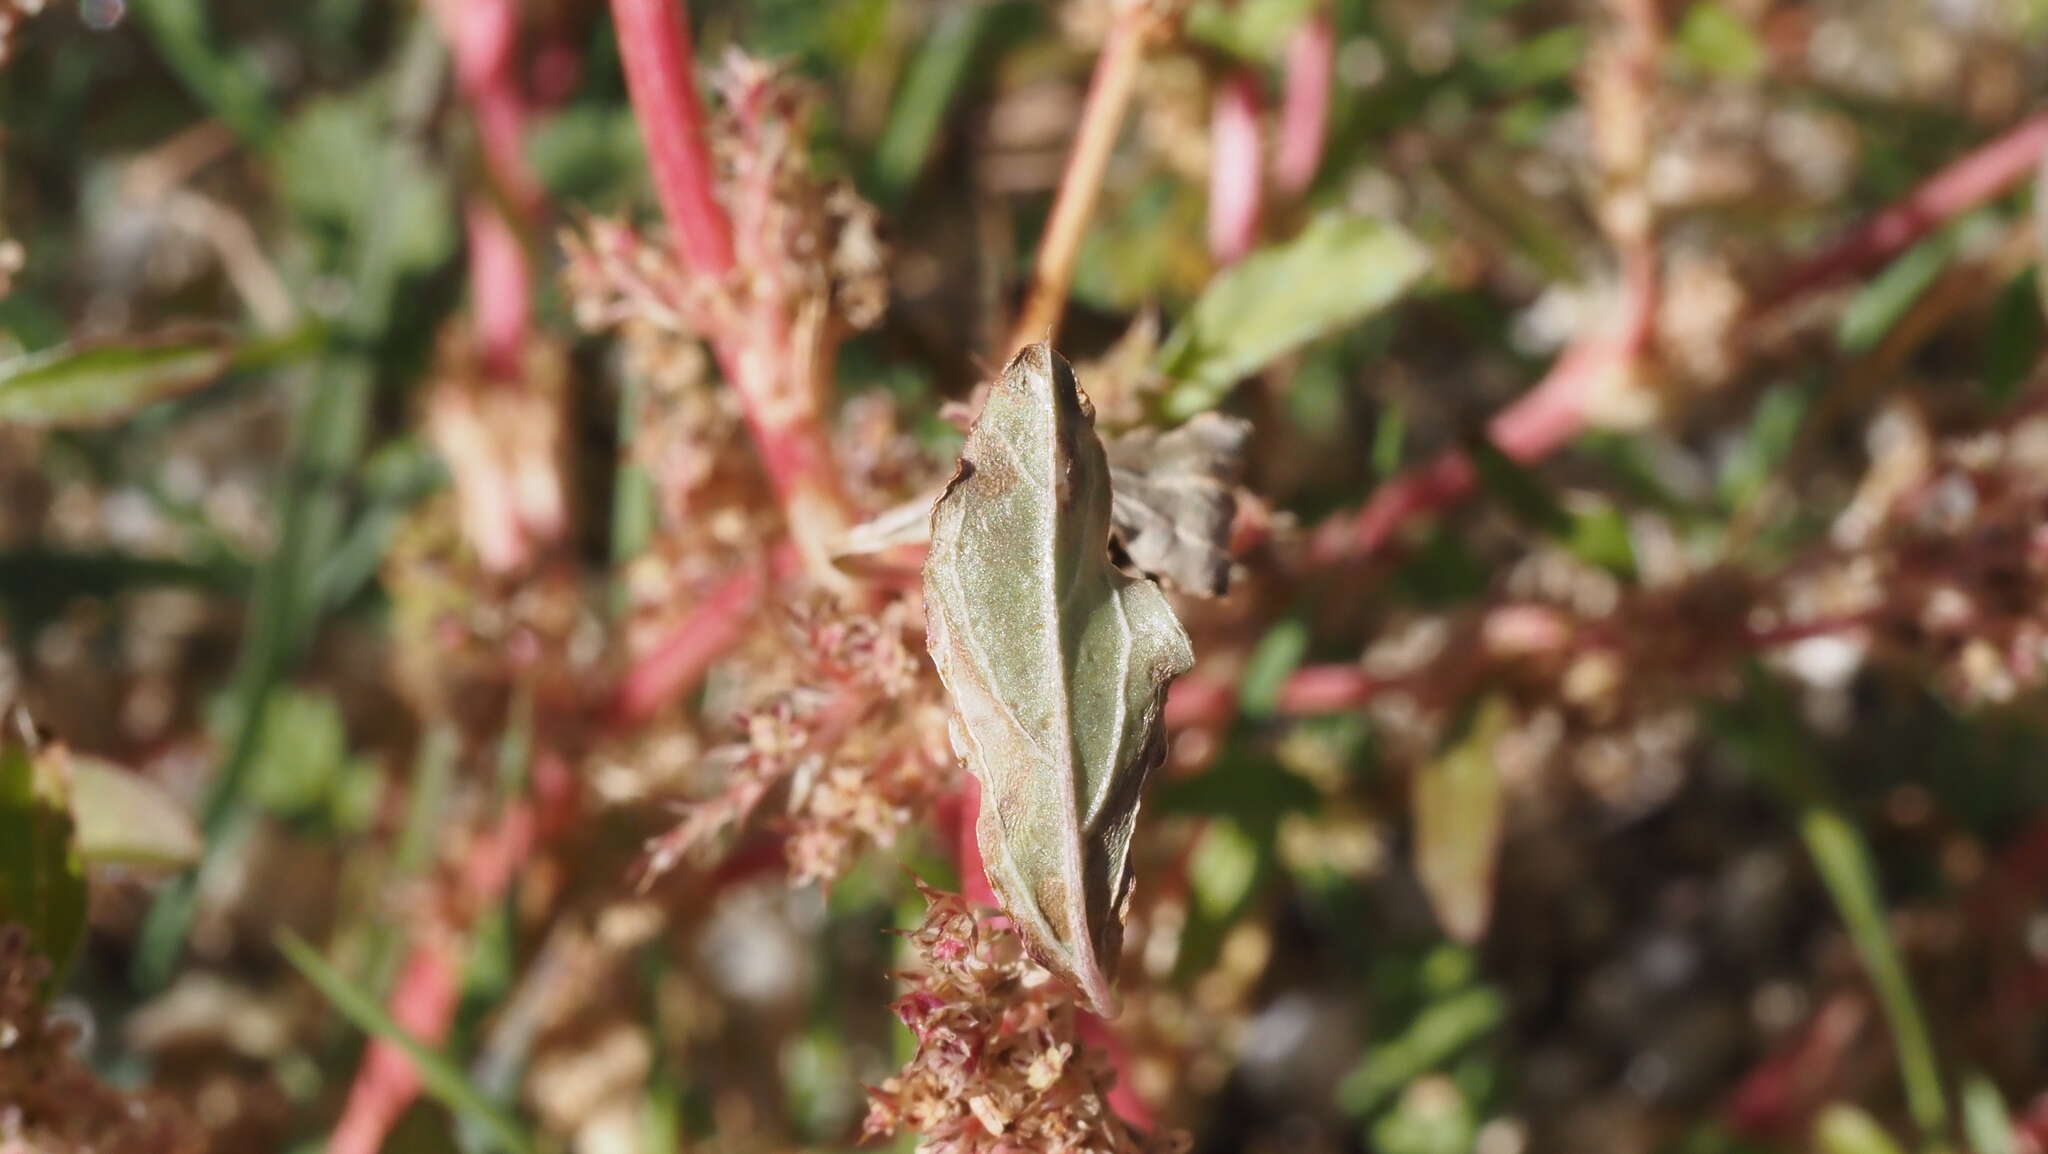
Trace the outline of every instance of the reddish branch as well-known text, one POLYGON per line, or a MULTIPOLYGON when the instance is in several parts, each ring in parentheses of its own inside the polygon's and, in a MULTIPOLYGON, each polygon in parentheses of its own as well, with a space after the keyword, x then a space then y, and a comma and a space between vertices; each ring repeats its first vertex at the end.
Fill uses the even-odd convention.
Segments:
POLYGON ((786 545, 775 550, 766 565, 751 566, 727 578, 708 591, 686 618, 669 634, 629 668, 616 687, 604 716, 612 726, 631 727, 644 724, 699 683, 710 665, 742 640, 770 590, 793 575, 798 565, 795 551, 786 545))
POLYGON ((1326 8, 1319 7, 1292 33, 1286 52, 1284 86, 1274 167, 1275 185, 1289 197, 1306 191, 1319 166, 1325 145, 1333 85, 1336 39, 1333 21, 1326 8))
MULTIPOLYGON (((2013 188, 2048 154, 2048 113, 2027 121, 1930 178, 1898 204, 1888 208, 1783 273, 1773 289, 1761 295, 1761 311, 1779 308, 1837 281, 1873 269, 1946 222, 2013 188)), ((1496 446, 1508 457, 1525 464, 1546 458, 1576 437, 1588 424, 1587 401, 1602 374, 1624 370, 1648 334, 1655 279, 1654 254, 1632 261, 1625 274, 1631 310, 1620 336, 1583 339, 1566 350, 1543 380, 1495 417, 1488 430, 1496 446)), ((1323 565, 1368 558, 1378 553, 1410 521, 1457 503, 1473 491, 1477 478, 1470 460, 1454 451, 1381 487, 1361 510, 1326 521, 1311 538, 1310 561, 1323 565)))
POLYGON ((1260 127, 1261 99, 1257 77, 1248 69, 1238 68, 1216 90, 1212 106, 1208 238, 1211 254, 1219 264, 1228 265, 1242 258, 1256 242, 1263 184, 1260 127))
MULTIPOLYGON (((466 925, 440 925, 419 935, 400 971, 387 1004, 391 1016, 410 1036, 431 1047, 445 1040, 458 1000, 466 925)), ((376 1154, 401 1113, 417 1098, 421 1083, 409 1055, 385 1039, 372 1039, 328 1145, 329 1154, 376 1154)), ((466 855, 460 886, 462 911, 453 916, 459 922, 500 899, 519 866, 526 859, 535 835, 533 807, 523 802, 516 806, 466 855)))
POLYGON ((630 97, 638 120, 658 198, 683 255, 695 271, 721 277, 734 266, 732 227, 717 196, 705 118, 695 86, 691 41, 681 4, 671 0, 612 0, 612 10, 630 97))
POLYGON ((519 230, 541 213, 544 191, 523 157, 523 139, 530 113, 518 72, 519 7, 515 0, 433 0, 429 9, 452 52, 458 84, 476 127, 486 175, 495 195, 473 194, 465 211, 469 253, 469 278, 481 359, 489 376, 498 381, 515 382, 523 376, 532 320, 532 270, 519 230))
MULTIPOLYGON (((719 195, 704 112, 695 87, 691 46, 683 6, 670 0, 613 0, 612 10, 628 87, 663 213, 690 270, 734 293, 730 308, 720 310, 706 335, 726 376, 738 393, 748 426, 801 554, 815 577, 828 582, 838 579, 827 555, 828 540, 845 524, 845 502, 820 410, 826 365, 813 362, 811 343, 796 339, 792 303, 776 290, 780 259, 739 261, 751 242, 772 249, 774 237, 736 237, 733 219, 719 195)), ((773 158, 757 155, 735 176, 737 202, 743 210, 774 191, 768 181, 773 158)), ((745 132, 761 114, 750 94, 760 91, 758 85, 741 91, 735 111, 745 132)), ((774 212, 752 212, 742 216, 772 228, 774 212)))
POLYGON ((1951 220, 2005 193, 2027 177, 2048 150, 2048 112, 2031 118, 1923 182, 1902 200, 1873 216, 1786 271, 1761 301, 1763 311, 1780 307, 1814 291, 1877 268, 1951 220))

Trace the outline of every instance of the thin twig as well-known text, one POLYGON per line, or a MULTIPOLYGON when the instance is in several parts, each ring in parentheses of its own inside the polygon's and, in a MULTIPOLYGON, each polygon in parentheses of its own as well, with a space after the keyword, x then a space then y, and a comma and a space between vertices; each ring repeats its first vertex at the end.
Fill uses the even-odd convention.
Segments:
POLYGON ((1003 360, 1017 347, 1055 337, 1070 287, 1079 247, 1094 209, 1156 17, 1142 3, 1121 4, 1108 32, 1088 90, 1077 135, 1041 241, 1033 278, 1026 300, 1011 331, 1010 348, 1001 351, 1003 360))

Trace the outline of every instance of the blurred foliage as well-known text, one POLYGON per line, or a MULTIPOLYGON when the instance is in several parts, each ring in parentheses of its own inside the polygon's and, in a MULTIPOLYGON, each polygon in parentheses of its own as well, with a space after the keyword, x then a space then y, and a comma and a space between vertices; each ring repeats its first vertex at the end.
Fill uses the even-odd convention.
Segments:
MULTIPOLYGON (((770 287, 814 310, 762 337, 777 355, 819 349, 820 437, 850 524, 931 502, 1033 274, 1116 5, 1104 0, 705 0, 687 5, 720 178, 729 215, 759 227, 720 287, 675 267, 606 3, 514 3, 510 65, 477 68, 447 31, 497 3, 0 3, 0 694, 56 740, 0 737, 0 911, 44 960, 8 945, 0 1031, 89 1017, 73 1076, 186 1104, 196 1151, 337 1147, 372 1041, 411 1057, 424 1099, 401 1094, 376 1149, 853 1150, 875 1087, 916 1056, 896 981, 923 910, 910 876, 975 895, 964 801, 922 641, 914 540, 819 571, 780 548, 790 532, 705 299, 770 287), (571 237, 655 286, 597 327, 571 237), (487 565, 479 526, 494 510, 539 541, 518 565, 487 565), (629 725, 619 687, 692 668, 629 725), (509 162, 485 97, 493 82, 517 93, 509 162), (484 349, 506 312, 522 337, 509 369, 484 349), (522 521, 552 479, 563 511, 553 531, 522 521), (753 89, 737 52, 783 68, 753 89)), ((1228 597, 1175 600, 1198 656, 1166 707, 1174 739, 1138 817, 1121 1018, 1073 1024, 1074 1060, 1113 1066, 1112 1106, 1196 1151, 2024 1152, 2048 1149, 2042 901, 2048 900, 2048 571, 2041 145, 2048 3, 1885 0, 1198 0, 1148 43, 1078 250, 1058 339, 1111 434, 1216 411, 1251 423, 1228 597), (1209 192, 1258 169, 1248 256, 1220 261, 1209 244, 1209 192), (1240 81, 1257 95, 1257 155, 1218 155, 1217 93, 1240 81), (1326 113, 1309 172, 1279 174, 1301 107, 1326 113)))

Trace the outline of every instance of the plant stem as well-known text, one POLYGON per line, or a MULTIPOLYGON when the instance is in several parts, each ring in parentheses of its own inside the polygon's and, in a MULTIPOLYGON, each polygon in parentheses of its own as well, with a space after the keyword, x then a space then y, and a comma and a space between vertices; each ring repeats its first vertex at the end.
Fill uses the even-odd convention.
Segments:
POLYGON ((1249 69, 1238 69, 1224 80, 1213 98, 1211 128, 1211 159, 1208 214, 1208 239, 1211 256, 1222 266, 1234 263, 1248 253, 1256 242, 1263 186, 1260 128, 1260 96, 1258 80, 1249 69))
POLYGON ((629 90, 664 216, 675 233, 681 254, 696 272, 721 277, 734 267, 732 226, 717 196, 703 110, 695 86, 692 48, 683 6, 670 0, 611 0, 617 38, 629 90))
POLYGON ((1275 185, 1287 196, 1298 196, 1308 189, 1320 164, 1326 141, 1334 74, 1336 35, 1332 17, 1325 7, 1317 7, 1291 35, 1286 52, 1284 84, 1274 168, 1275 185))
MULTIPOLYGON (((1902 199, 1786 271, 1771 289, 1760 296, 1756 314, 1782 308, 1841 279, 1869 271, 1951 219, 2009 190, 2029 175, 2048 152, 2048 113, 2027 121, 1947 167, 1902 199)), ((1621 369, 1647 331, 1645 305, 1655 281, 1652 271, 1632 264, 1626 278, 1631 294, 1631 319, 1621 340, 1590 338, 1570 346, 1540 382, 1496 416, 1488 428, 1498 448, 1518 463, 1529 464, 1547 457, 1575 439, 1588 422, 1583 403, 1601 374, 1621 369)), ((1407 522, 1457 503, 1474 490, 1477 476, 1464 453, 1451 452, 1382 486, 1359 511, 1341 514, 1319 526, 1310 545, 1310 563, 1324 565, 1368 559, 1384 548, 1407 522)))
POLYGON ((1003 360, 1017 348, 1041 339, 1051 341, 1056 335, 1070 286, 1080 243, 1094 211, 1111 154, 1135 84, 1153 17, 1138 3, 1120 5, 1097 62, 1081 116, 1081 123, 1041 241, 1030 290, 1012 330, 1008 349, 1001 350, 1003 360))

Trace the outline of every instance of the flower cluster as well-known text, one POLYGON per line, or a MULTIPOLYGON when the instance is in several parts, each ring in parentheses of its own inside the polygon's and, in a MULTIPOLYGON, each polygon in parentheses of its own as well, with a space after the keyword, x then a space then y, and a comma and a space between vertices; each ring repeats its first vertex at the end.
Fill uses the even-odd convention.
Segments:
POLYGON ((650 877, 666 871, 724 827, 745 822, 772 792, 787 787, 787 807, 779 823, 793 880, 829 882, 843 875, 865 848, 891 845, 901 830, 957 778, 945 735, 946 709, 940 687, 917 647, 919 614, 911 599, 896 597, 870 616, 822 594, 792 609, 785 669, 763 682, 787 687, 738 712, 734 727, 740 738, 713 752, 728 768, 724 786, 716 796, 691 806, 684 820, 650 844, 645 870, 650 877))
POLYGON ((1056 1154, 1136 1154, 1183 1150, 1187 1142, 1178 1134, 1145 1135, 1114 1114, 1105 1101, 1116 1077, 1105 1059, 1082 1043, 1078 1010, 1062 986, 1024 957, 1016 935, 979 918, 963 897, 920 886, 928 905, 923 923, 907 936, 923 966, 910 980, 912 988, 892 1005, 895 1013, 916 1038, 917 1052, 902 1071, 869 1091, 870 1107, 864 1129, 871 1138, 909 1129, 920 1134, 919 1154, 975 1154, 1025 1150, 1056 1154))
POLYGON ((0 1154, 193 1154, 204 1147, 199 1134, 188 1118, 172 1104, 147 1092, 127 1093, 102 1084, 75 1054, 79 1040, 77 1026, 47 1014, 41 998, 50 972, 48 962, 33 951, 27 933, 19 925, 0 925, 0 1154))

